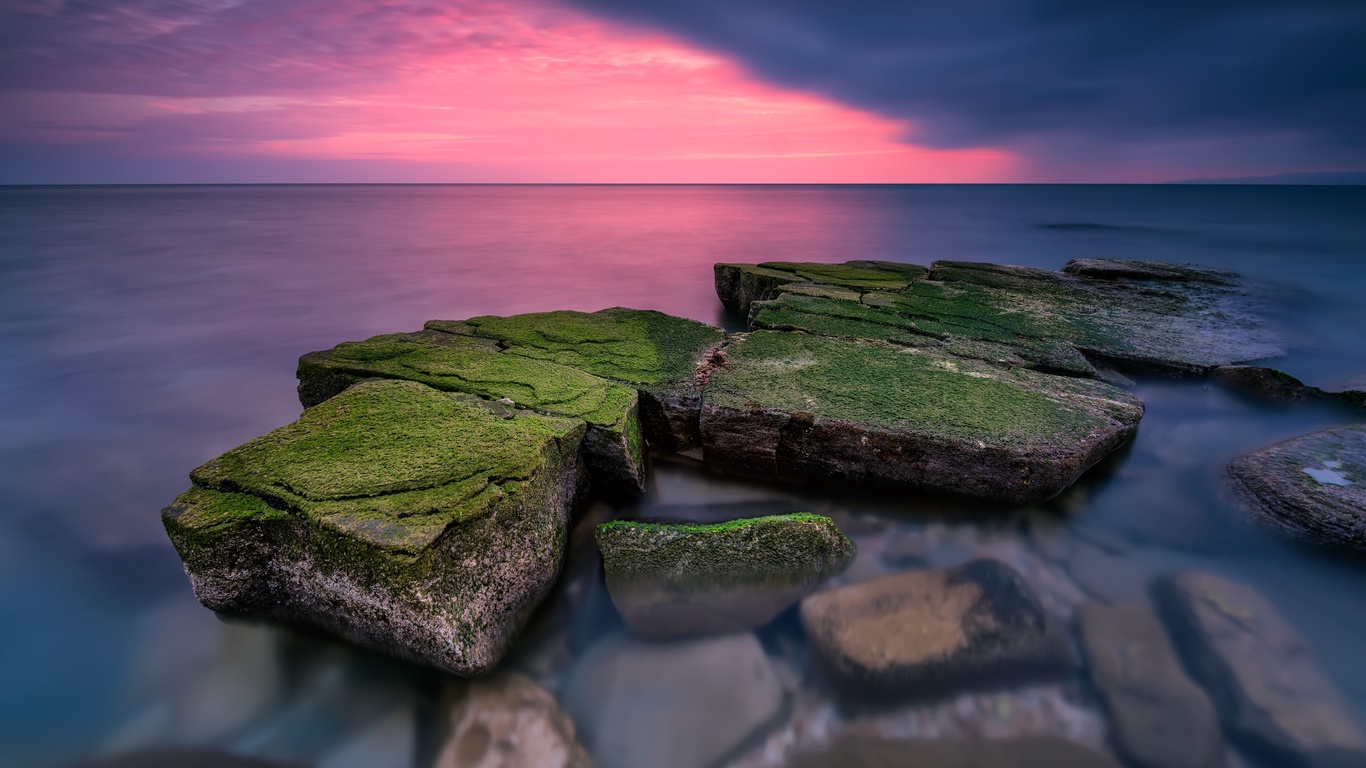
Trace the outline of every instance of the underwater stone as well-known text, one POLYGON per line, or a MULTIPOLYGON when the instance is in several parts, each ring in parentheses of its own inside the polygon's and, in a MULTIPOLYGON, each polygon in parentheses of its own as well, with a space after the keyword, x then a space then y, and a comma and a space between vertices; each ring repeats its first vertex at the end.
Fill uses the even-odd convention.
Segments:
POLYGON ((592 759, 577 739, 573 722, 550 693, 525 675, 514 673, 499 673, 490 677, 452 683, 442 704, 442 746, 434 764, 436 768, 520 768, 525 765, 540 768, 593 768, 592 759))
POLYGON ((1029 677, 1055 675, 1072 665, 1065 643, 1052 632, 1039 599, 1020 574, 998 560, 978 560, 954 568, 912 571, 818 593, 803 599, 798 613, 812 646, 837 684, 856 695, 929 696, 984 684, 1000 685, 1029 677))
POLYGON ((416 381, 439 390, 463 393, 551 415, 581 419, 589 425, 583 446, 585 463, 597 488, 611 494, 633 494, 644 488, 645 469, 636 391, 581 370, 552 362, 503 353, 494 340, 429 331, 383 335, 363 341, 343 343, 328 351, 310 353, 301 357, 298 368, 300 399, 308 408, 364 379, 375 377, 416 381))
POLYGON ((579 449, 586 428, 582 421, 515 411, 407 381, 365 381, 304 412, 298 420, 228 452, 192 472, 193 487, 162 512, 163 521, 201 603, 222 614, 320 628, 362 645, 464 675, 482 674, 502 657, 511 638, 549 589, 560 569, 569 514, 583 491, 579 449))
POLYGON ((1226 474, 1235 496, 1255 520, 1278 532, 1309 543, 1361 552, 1366 551, 1366 425, 1355 425, 1326 430, 1295 438, 1238 457, 1229 464, 1226 474))
POLYGON ((761 626, 845 568, 854 558, 855 546, 828 518, 811 514, 795 513, 709 524, 669 524, 617 521, 601 524, 595 529, 611 598, 633 633, 653 639, 736 632, 761 626))
POLYGON ((1128 392, 1096 380, 1049 375, 1026 369, 1011 370, 927 350, 801 334, 760 331, 732 338, 713 367, 703 401, 701 424, 706 461, 733 473, 807 483, 826 482, 899 488, 916 487, 1011 502, 1043 500, 1058 494, 1089 467, 1131 438, 1143 413, 1143 405, 1128 392))
POLYGON ((1190 570, 1170 575, 1159 581, 1154 591, 1188 669, 1209 694, 1220 712, 1226 733, 1252 756, 1268 765, 1320 768, 1366 765, 1366 742, 1350 707, 1318 664, 1305 638, 1261 595, 1249 587, 1207 573, 1190 570))

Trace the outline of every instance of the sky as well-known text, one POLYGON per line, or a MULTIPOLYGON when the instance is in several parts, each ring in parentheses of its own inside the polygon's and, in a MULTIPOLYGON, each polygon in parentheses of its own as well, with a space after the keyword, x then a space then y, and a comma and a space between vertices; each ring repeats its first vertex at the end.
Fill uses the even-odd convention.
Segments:
POLYGON ((1359 0, 954 0, 245 0, 0 0, 0 183, 482 182, 647 183, 1142 182, 1366 169, 1366 3, 1359 0))

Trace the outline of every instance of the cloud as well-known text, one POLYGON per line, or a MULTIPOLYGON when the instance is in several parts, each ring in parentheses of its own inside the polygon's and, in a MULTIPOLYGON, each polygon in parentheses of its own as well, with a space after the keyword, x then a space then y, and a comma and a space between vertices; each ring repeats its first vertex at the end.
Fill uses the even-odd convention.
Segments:
POLYGON ((1013 147, 1046 162, 1179 163, 1249 166, 1366 166, 1366 2, 1346 0, 957 0, 568 0, 597 14, 662 30, 739 61, 761 77, 781 86, 819 93, 856 107, 914 123, 913 141, 941 148, 987 145, 1013 147))

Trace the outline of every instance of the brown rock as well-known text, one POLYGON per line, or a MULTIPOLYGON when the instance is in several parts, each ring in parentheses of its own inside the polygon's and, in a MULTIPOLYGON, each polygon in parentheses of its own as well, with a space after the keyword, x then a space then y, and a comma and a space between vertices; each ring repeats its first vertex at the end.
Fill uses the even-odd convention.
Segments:
POLYGON ((1305 639, 1264 597, 1251 588, 1207 573, 1190 571, 1171 575, 1159 581, 1156 593, 1189 669, 1211 695, 1230 737, 1239 741, 1249 755, 1279 766, 1366 766, 1366 741, 1349 707, 1315 659, 1305 639))
POLYGON ((1224 749, 1215 710, 1205 692, 1186 676, 1158 618, 1143 604, 1131 603, 1109 606, 1089 601, 1077 609, 1081 643, 1085 649, 1091 681, 1105 702, 1113 723, 1117 745, 1135 765, 1147 768, 1213 768, 1221 764, 1224 749))
POLYGON ((505 673, 453 687, 446 724, 448 731, 436 763, 436 768, 517 768, 521 766, 537 766, 541 768, 592 768, 594 762, 576 738, 574 724, 560 708, 552 696, 529 678, 515 673, 505 673))
POLYGON ((818 593, 803 600, 799 615, 813 647, 835 679, 858 692, 907 695, 934 694, 976 682, 1054 672, 1067 663, 1067 652, 1049 629, 1040 600, 1017 572, 997 560, 977 560, 956 568, 914 571, 818 593))
POLYGON ((1054 737, 1030 737, 1015 739, 980 741, 954 740, 898 740, 871 738, 843 740, 823 750, 798 756, 791 764, 794 768, 1120 768, 1111 758, 1076 743, 1054 737))

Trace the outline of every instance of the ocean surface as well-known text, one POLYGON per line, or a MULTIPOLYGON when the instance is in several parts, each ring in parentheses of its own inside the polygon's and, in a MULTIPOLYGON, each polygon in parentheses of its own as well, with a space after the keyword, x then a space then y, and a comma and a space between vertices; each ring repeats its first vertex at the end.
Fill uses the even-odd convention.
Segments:
MULTIPOLYGON (((1313 385, 1333 389, 1366 372, 1366 187, 1068 186, 199 186, 0 189, 0 765, 43 767, 155 744, 213 746, 240 754, 326 766, 427 764, 435 753, 441 675, 330 641, 259 626, 223 623, 196 602, 157 513, 182 490, 193 467, 300 414, 293 371, 299 354, 382 333, 416 330, 428 319, 560 309, 649 308, 740 329, 714 296, 711 265, 718 261, 969 260, 1052 268, 1082 257, 1162 259, 1234 270, 1273 286, 1296 352, 1273 364, 1313 385)), ((1323 666, 1366 722, 1366 562, 1293 546, 1240 522, 1220 493, 1220 472, 1231 457, 1281 439, 1351 421, 1348 414, 1316 407, 1266 408, 1198 378, 1134 377, 1148 411, 1135 442, 1045 509, 1061 527, 1097 531, 1122 542, 1123 563, 1102 576, 1125 590, 1170 567, 1197 567, 1231 576, 1259 588, 1308 637, 1323 666)), ((936 565, 1029 546, 1018 522, 1029 510, 809 492, 716 479, 685 467, 661 464, 643 501, 607 515, 807 509, 836 516, 861 546, 852 578, 896 570, 875 557, 889 537, 908 530, 935 544, 925 556, 936 565)), ((1053 708, 1032 726, 1104 744, 1105 726, 1084 686, 1032 693, 1053 708)), ((911 735, 997 733, 971 720, 987 716, 960 702, 956 709, 884 715, 881 728, 911 735)), ((524 666, 554 692, 581 649, 614 627, 609 607, 572 623, 575 651, 539 656, 524 666)), ((799 640, 789 618, 760 638, 775 655, 799 640)), ((773 762, 775 736, 761 734, 735 765, 773 762)), ((815 704, 792 711, 835 732, 841 721, 815 704)), ((683 688, 674 706, 706 708, 709 701, 683 688)))

